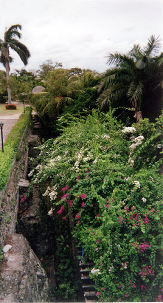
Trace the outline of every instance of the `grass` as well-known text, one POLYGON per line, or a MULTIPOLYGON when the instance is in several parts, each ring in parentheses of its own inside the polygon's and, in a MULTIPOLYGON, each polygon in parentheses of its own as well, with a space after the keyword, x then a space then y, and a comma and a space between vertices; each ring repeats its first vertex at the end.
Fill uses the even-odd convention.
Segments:
POLYGON ((15 110, 8 110, 5 108, 5 104, 0 104, 0 116, 7 116, 16 114, 21 113, 24 111, 24 108, 22 103, 17 103, 19 104, 16 104, 17 109, 15 110))

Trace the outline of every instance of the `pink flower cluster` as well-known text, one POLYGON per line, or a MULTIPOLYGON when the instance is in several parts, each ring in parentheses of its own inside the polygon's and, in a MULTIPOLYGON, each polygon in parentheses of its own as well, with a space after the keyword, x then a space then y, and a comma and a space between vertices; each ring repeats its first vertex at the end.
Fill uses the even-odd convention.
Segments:
POLYGON ((147 248, 148 248, 151 249, 149 248, 153 245, 151 244, 149 244, 145 242, 139 245, 139 247, 141 252, 144 253, 147 248))
POLYGON ((80 199, 83 199, 87 197, 87 195, 86 194, 82 194, 80 197, 82 198, 80 199))
POLYGON ((63 212, 64 208, 64 206, 61 206, 60 210, 56 212, 58 213, 56 214, 61 214, 63 212))
POLYGON ((138 247, 143 254, 148 247, 150 250, 150 248, 152 245, 153 244, 149 244, 146 242, 139 244, 138 242, 134 242, 132 245, 136 247, 137 249, 138 247))
POLYGON ((63 201, 63 199, 67 199, 68 197, 68 193, 64 194, 61 198, 63 201))
POLYGON ((135 282, 131 282, 131 281, 130 279, 129 283, 131 287, 136 288, 135 282))
POLYGON ((79 219, 80 217, 79 213, 78 212, 75 216, 76 219, 79 219))
POLYGON ((143 292, 144 289, 144 291, 148 291, 147 287, 143 284, 142 285, 141 283, 140 288, 143 292))
POLYGON ((124 210, 126 215, 129 216, 129 220, 134 228, 134 226, 141 226, 142 221, 145 224, 149 224, 150 226, 150 221, 146 214, 140 214, 138 210, 133 206, 130 211, 127 207, 126 205, 124 208, 124 210), (142 218, 143 217, 145 218, 142 218))
POLYGON ((123 220, 123 219, 120 215, 118 223, 119 225, 123 220))
POLYGON ((106 204, 105 202, 105 206, 108 210, 110 206, 109 203, 109 202, 108 200, 106 204))
POLYGON ((27 196, 25 194, 23 198, 21 198, 20 202, 23 203, 27 198, 27 196))
POLYGON ((154 276, 154 271, 151 270, 151 266, 147 266, 143 268, 142 269, 141 273, 140 271, 139 274, 141 277, 142 278, 148 275, 152 276, 153 274, 154 276))
POLYGON ((68 185, 67 185, 61 189, 63 193, 64 192, 68 190, 68 185))
POLYGON ((147 216, 146 216, 143 221, 145 224, 150 224, 150 221, 147 216))
POLYGON ((163 302, 163 299, 161 294, 160 293, 156 299, 157 299, 157 302, 163 302))

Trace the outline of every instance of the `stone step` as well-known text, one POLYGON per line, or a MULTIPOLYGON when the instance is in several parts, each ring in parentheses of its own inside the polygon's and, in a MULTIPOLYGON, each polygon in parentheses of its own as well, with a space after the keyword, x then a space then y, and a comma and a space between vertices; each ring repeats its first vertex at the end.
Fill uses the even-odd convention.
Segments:
POLYGON ((85 274, 81 274, 81 280, 90 280, 90 278, 88 274, 87 275, 85 274))
POLYGON ((25 179, 24 180, 23 178, 19 180, 18 186, 21 187, 29 187, 29 181, 25 179))
POLYGON ((88 303, 96 303, 97 301, 97 300, 90 298, 92 299, 89 298, 85 298, 85 302, 88 303))
POLYGON ((92 291, 84 291, 84 297, 96 297, 96 291, 94 290, 92 291))
POLYGON ((82 285, 82 288, 85 290, 94 290, 94 284, 86 284, 82 285))
POLYGON ((82 274, 87 273, 88 273, 92 270, 88 269, 80 269, 80 273, 84 273, 82 274))
POLYGON ((93 263, 91 262, 84 262, 80 261, 79 263, 79 267, 83 268, 88 267, 92 267, 93 265, 93 263))

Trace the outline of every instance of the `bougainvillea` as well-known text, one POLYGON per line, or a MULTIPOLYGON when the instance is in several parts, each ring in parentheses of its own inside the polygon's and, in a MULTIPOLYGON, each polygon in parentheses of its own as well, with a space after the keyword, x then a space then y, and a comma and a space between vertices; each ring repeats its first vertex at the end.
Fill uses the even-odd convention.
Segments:
POLYGON ((109 115, 100 116, 96 112, 85 121, 81 120, 74 122, 64 130, 62 135, 54 140, 50 138, 40 149, 40 164, 33 172, 33 182, 41 184, 43 196, 49 197, 49 202, 51 206, 51 216, 60 216, 60 220, 69 220, 74 237, 77 238, 83 249, 84 256, 89 258, 95 264, 89 276, 95 281, 96 294, 99 301, 161 301, 161 263, 160 259, 161 249, 161 225, 160 218, 162 190, 159 172, 160 162, 160 119, 155 124, 145 120, 127 130, 109 115))

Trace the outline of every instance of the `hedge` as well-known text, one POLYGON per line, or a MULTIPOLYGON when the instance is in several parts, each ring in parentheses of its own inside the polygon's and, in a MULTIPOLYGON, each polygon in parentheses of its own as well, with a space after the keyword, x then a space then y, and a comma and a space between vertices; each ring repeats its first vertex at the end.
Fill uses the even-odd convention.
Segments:
POLYGON ((19 148, 19 145, 24 131, 27 125, 29 125, 31 118, 31 108, 26 108, 26 109, 25 113, 21 115, 18 121, 14 127, 13 127, 4 144, 4 151, 3 153, 1 149, 0 152, 0 191, 4 188, 8 181, 9 176, 13 161, 19 148))

